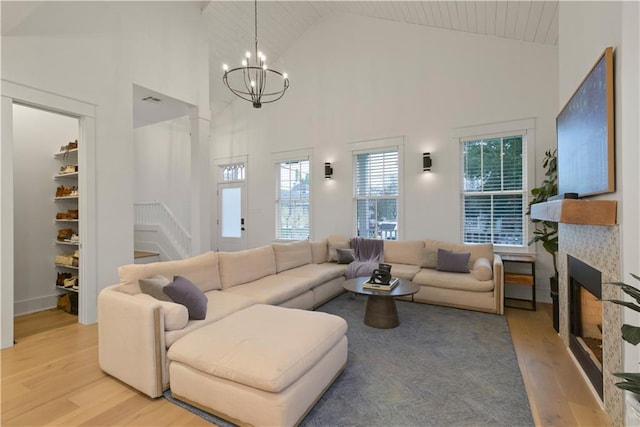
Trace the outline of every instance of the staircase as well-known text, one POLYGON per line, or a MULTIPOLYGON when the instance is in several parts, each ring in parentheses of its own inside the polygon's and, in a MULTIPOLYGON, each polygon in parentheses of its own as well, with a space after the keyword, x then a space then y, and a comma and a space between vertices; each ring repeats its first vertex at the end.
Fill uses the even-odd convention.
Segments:
POLYGON ((156 252, 150 252, 146 251, 134 250, 134 264, 144 264, 161 261, 160 254, 156 252))
POLYGON ((172 212, 163 202, 145 202, 143 203, 134 203, 134 246, 137 252, 154 253, 159 258, 154 260, 151 255, 143 255, 136 257, 136 263, 144 263, 148 262, 184 259, 191 255, 191 235, 180 223, 172 212))

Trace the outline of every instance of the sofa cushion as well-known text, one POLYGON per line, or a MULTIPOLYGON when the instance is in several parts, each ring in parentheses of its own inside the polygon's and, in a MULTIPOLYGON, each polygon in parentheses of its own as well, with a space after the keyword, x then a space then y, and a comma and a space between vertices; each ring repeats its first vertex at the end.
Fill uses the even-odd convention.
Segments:
POLYGON ((219 267, 222 289, 227 289, 231 287, 253 281, 269 275, 276 274, 276 264, 274 251, 271 245, 235 252, 222 252, 218 253, 219 259, 219 267))
POLYGON ((337 255, 337 263, 340 264, 349 264, 354 261, 354 250, 352 249, 346 249, 338 248, 336 249, 337 255))
POLYGON ((458 253, 442 249, 438 249, 438 255, 437 270, 442 271, 465 273, 469 273, 469 263, 470 253, 458 253))
POLYGON ((467 253, 471 254, 469 261, 469 268, 471 269, 478 258, 486 258, 489 260, 493 260, 493 244, 489 243, 485 243, 481 244, 454 244, 454 252, 467 253))
POLYGON ((423 268, 429 268, 436 269, 437 265, 438 254, 437 249, 424 247, 421 252, 422 257, 419 266, 423 268))
POLYGON ((494 284, 493 280, 483 281, 476 280, 471 273, 457 273, 447 272, 430 269, 421 269, 414 277, 412 281, 418 285, 439 288, 460 290, 474 292, 489 292, 494 290, 494 284))
POLYGON ((165 331, 179 330, 185 327, 188 323, 189 317, 187 308, 183 305, 168 301, 161 301, 145 293, 132 296, 135 298, 146 300, 152 303, 161 304, 164 321, 164 327, 165 331))
POLYGON ((310 242, 311 249, 312 253, 312 263, 317 264, 324 263, 328 261, 328 242, 325 238, 324 240, 317 242, 310 242))
POLYGON ((210 251, 203 254, 182 260, 159 262, 144 264, 131 264, 118 267, 119 280, 122 285, 120 291, 130 294, 140 294, 139 279, 150 277, 156 274, 162 275, 168 278, 173 278, 176 274, 187 278, 198 287, 201 291, 205 292, 221 288, 220 277, 218 267, 218 254, 210 251))
POLYGON ((285 244, 272 244, 276 263, 276 269, 277 273, 307 264, 312 263, 312 257, 311 246, 308 240, 304 240, 285 244))
POLYGON ((208 300, 204 293, 197 288, 191 281, 181 276, 175 276, 173 282, 165 286, 163 290, 166 295, 170 297, 173 301, 186 307, 189 314, 189 319, 196 320, 202 320, 206 318, 208 300))
POLYGON ((425 248, 432 249, 436 251, 439 249, 445 249, 453 251, 456 244, 437 240, 425 240, 424 245, 425 243, 425 248))
POLYGON ((337 262, 338 260, 337 249, 349 249, 351 244, 347 241, 336 241, 334 242, 329 242, 328 245, 328 258, 329 262, 337 262))
POLYGON ((286 271, 281 274, 283 276, 295 276, 302 277, 308 280, 312 288, 344 275, 346 271, 346 265, 343 265, 327 262, 322 264, 309 264, 286 271))
POLYGON ((168 297, 164 292, 164 287, 170 284, 171 280, 164 276, 159 274, 155 275, 147 278, 139 279, 139 285, 142 293, 149 295, 158 300, 172 302, 171 298, 168 297))
POLYGON ((493 276, 492 267, 491 262, 486 258, 481 257, 481 258, 476 259, 473 268, 471 272, 474 278, 481 281, 491 280, 493 276))
POLYGON ((399 264, 394 263, 389 265, 392 265, 391 272, 392 276, 410 280, 420 271, 420 267, 415 265, 399 264))
POLYGON ((292 384, 311 369, 320 360, 343 338, 347 330, 347 323, 338 316, 320 312, 288 309, 259 304, 236 313, 190 334, 174 344, 167 354, 171 363, 178 362, 200 372, 271 393, 278 393, 292 384))
MULTIPOLYGON (((209 324, 213 323, 235 312, 251 306, 257 303, 257 300, 249 297, 227 293, 219 290, 205 292, 208 300, 206 316, 204 320, 189 320, 186 326, 181 329, 177 329, 165 332, 165 345, 168 349, 175 341, 191 332, 209 324)), ((178 304, 174 304, 185 309, 185 315, 189 318, 185 307, 178 304)), ((175 303, 166 303, 170 305, 175 303)))
POLYGON ((283 275, 270 275, 242 285, 226 289, 222 292, 227 292, 245 296, 252 298, 263 304, 278 305, 311 289, 313 283, 312 279, 299 276, 283 275))
POLYGON ((424 247, 424 241, 400 241, 384 240, 384 259, 385 263, 390 263, 407 264, 419 266, 422 260, 422 250, 424 247))

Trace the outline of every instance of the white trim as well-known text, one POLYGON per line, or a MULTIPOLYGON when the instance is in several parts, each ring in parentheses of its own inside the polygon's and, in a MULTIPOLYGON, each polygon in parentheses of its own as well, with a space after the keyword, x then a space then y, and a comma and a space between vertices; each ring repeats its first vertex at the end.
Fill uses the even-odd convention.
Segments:
POLYGON ((0 348, 7 348, 13 346, 14 336, 14 236, 14 183, 13 176, 14 172, 13 163, 13 101, 10 97, 1 96, 1 124, 0 157, 0 280, 0 348))
MULTIPOLYGON (((81 235, 85 236, 80 246, 80 279, 82 287, 79 297, 79 324, 91 324, 97 322, 97 253, 96 230, 97 223, 96 200, 96 170, 95 166, 96 128, 95 120, 96 112, 95 105, 79 100, 2 79, 3 112, 2 117, 2 144, 0 148, 2 163, 2 178, 13 174, 13 146, 12 113, 4 110, 12 110, 12 104, 16 103, 79 118, 80 147, 79 153, 79 183, 82 193, 79 208, 83 213, 79 226, 81 235)), ((2 312, 3 320, 0 331, 2 334, 1 341, 3 345, 13 342, 13 307, 14 301, 13 288, 14 284, 13 269, 13 216, 7 218, 3 213, 1 230, 2 240, 2 281, 0 285, 2 297, 2 312), (11 322, 3 321, 10 316, 6 313, 11 314, 11 322), (10 248, 10 255, 6 252, 6 248, 10 248), (11 328, 10 336, 8 331, 9 323, 11 328)), ((13 180, 2 179, 2 207, 13 208, 13 180)))
POLYGON ((360 141, 347 143, 351 145, 351 164, 352 170, 351 176, 352 198, 352 232, 354 236, 357 234, 355 219, 355 215, 357 204, 355 177, 355 158, 357 154, 382 152, 396 149, 398 154, 398 177, 397 216, 398 223, 397 226, 397 239, 401 241, 404 237, 404 227, 405 223, 404 212, 404 176, 405 172, 404 149, 404 136, 396 136, 398 137, 383 138, 366 141, 360 141))
POLYGON ((19 301, 15 301, 14 306, 15 316, 19 316, 33 313, 58 307, 57 306, 57 298, 59 294, 51 294, 53 295, 42 296, 19 301))
MULTIPOLYGON (((462 241, 464 236, 464 215, 463 210, 464 188, 464 182, 462 178, 464 163, 464 153, 462 149, 462 144, 469 141, 514 135, 519 134, 523 136, 524 151, 526 172, 523 177, 523 193, 528 197, 530 193, 530 183, 535 183, 535 139, 536 131, 535 126, 536 122, 535 118, 522 119, 456 128, 452 132, 452 142, 458 143, 460 171, 459 191, 460 231, 462 241)), ((524 232, 524 241, 522 246, 515 246, 495 245, 496 250, 515 252, 530 252, 527 243, 533 235, 533 227, 529 227, 531 222, 525 219, 523 220, 524 232)))
POLYGON ((287 150, 272 153, 272 162, 277 163, 288 161, 303 160, 310 160, 312 156, 313 152, 313 148, 307 148, 303 149, 287 150))
POLYGON ((463 139, 468 140, 472 138, 482 139, 497 134, 501 134, 531 129, 535 129, 535 118, 527 118, 525 119, 521 119, 499 122, 454 128, 452 131, 452 138, 455 138, 459 142, 463 139))
POLYGON ((308 198, 309 202, 309 228, 307 240, 313 240, 313 202, 314 196, 313 191, 313 187, 315 180, 313 177, 313 162, 312 149, 302 149, 300 150, 293 150, 274 153, 272 156, 274 168, 274 225, 274 235, 273 240, 289 242, 297 241, 301 239, 284 239, 277 236, 278 228, 278 208, 280 201, 279 195, 280 175, 280 168, 282 163, 301 161, 307 161, 309 166, 309 194, 308 198))

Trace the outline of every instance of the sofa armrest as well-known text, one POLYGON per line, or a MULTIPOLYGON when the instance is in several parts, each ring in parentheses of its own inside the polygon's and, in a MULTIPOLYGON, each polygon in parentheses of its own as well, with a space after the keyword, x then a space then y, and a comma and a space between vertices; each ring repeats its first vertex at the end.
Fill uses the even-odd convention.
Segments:
POLYGON ((164 322, 160 304, 146 299, 140 299, 116 290, 119 285, 115 285, 103 289, 98 296, 98 326, 99 364, 102 370, 126 383, 153 398, 161 396, 163 390, 163 370, 166 354, 164 350, 164 322))
POLYGON ((504 279, 503 262, 501 256, 497 254, 494 254, 493 261, 493 271, 494 289, 494 293, 496 300, 496 312, 501 315, 504 314, 504 279))

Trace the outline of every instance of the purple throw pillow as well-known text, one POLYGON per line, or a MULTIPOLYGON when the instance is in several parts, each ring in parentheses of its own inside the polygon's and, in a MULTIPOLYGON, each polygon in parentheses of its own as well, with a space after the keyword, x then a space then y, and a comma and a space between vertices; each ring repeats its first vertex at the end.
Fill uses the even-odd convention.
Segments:
POLYGON ((469 273, 469 267, 470 253, 458 253, 443 249, 438 249, 437 270, 441 271, 465 273, 469 273))
POLYGON ((173 301, 186 307, 188 311, 190 320, 202 320, 206 318, 208 300, 205 294, 190 281, 184 277, 180 276, 174 276, 174 281, 163 288, 164 293, 173 300, 173 301))

